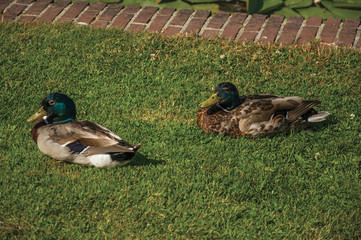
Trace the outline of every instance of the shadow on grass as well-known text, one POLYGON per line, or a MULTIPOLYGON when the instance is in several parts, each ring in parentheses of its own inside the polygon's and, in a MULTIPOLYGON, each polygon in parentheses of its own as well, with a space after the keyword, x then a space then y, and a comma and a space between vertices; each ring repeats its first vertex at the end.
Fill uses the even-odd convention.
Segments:
POLYGON ((322 122, 310 123, 309 124, 306 128, 307 129, 312 130, 310 131, 317 132, 322 131, 326 128, 330 126, 334 125, 338 123, 335 117, 336 116, 330 115, 326 120, 322 122))
POLYGON ((139 153, 136 153, 136 154, 133 159, 132 159, 128 165, 129 166, 141 166, 154 165, 163 164, 166 162, 162 160, 154 160, 150 159, 143 155, 139 153))
MULTIPOLYGON (((152 160, 143 155, 139 153, 136 153, 136 154, 131 161, 127 164, 124 166, 141 166, 154 165, 163 164, 167 161, 161 160, 152 160)), ((71 162, 64 161, 60 161, 53 159, 47 161, 48 168, 49 167, 53 167, 65 165, 72 165, 77 166, 81 168, 87 167, 92 168, 97 168, 93 166, 85 166, 71 162)), ((107 169, 109 168, 105 168, 103 169, 107 169)), ((115 169, 117 167, 116 165, 115 169)))

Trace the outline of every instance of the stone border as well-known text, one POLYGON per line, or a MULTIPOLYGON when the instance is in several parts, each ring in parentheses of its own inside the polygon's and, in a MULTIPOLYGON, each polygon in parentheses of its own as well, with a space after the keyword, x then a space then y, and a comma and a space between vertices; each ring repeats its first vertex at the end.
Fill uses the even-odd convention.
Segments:
POLYGON ((329 18, 323 23, 321 17, 311 17, 305 20, 301 17, 291 17, 286 20, 283 16, 275 15, 268 16, 259 14, 249 15, 242 13, 233 13, 220 12, 212 15, 210 11, 204 10, 195 11, 182 9, 178 11, 174 8, 161 8, 150 6, 141 7, 136 5, 108 4, 101 2, 96 2, 90 5, 89 2, 79 2, 73 3, 69 0, 58 0, 54 2, 50 0, 0 0, 0 18, 2 22, 9 22, 13 21, 26 23, 33 22, 49 22, 58 23, 69 22, 96 27, 116 28, 133 31, 143 30, 160 33, 166 36, 173 36, 179 34, 196 34, 209 38, 219 37, 230 40, 248 42, 276 43, 282 45, 302 45, 313 39, 318 39, 323 46, 344 46, 356 48, 361 48, 361 28, 359 19, 347 19, 343 22, 336 18, 329 18))

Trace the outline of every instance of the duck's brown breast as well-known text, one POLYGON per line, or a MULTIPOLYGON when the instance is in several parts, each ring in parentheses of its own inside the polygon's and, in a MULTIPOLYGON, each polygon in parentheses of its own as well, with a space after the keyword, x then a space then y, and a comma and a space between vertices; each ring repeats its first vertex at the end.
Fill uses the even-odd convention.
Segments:
POLYGON ((47 125, 44 119, 42 118, 41 118, 37 120, 34 124, 31 130, 31 136, 35 143, 37 143, 38 133, 38 129, 43 126, 47 125))
POLYGON ((239 137, 243 135, 243 134, 240 130, 238 125, 239 121, 233 117, 232 121, 232 114, 223 110, 215 111, 209 108, 200 109, 197 113, 197 124, 201 129, 207 133, 219 133, 231 136, 232 137, 239 137))

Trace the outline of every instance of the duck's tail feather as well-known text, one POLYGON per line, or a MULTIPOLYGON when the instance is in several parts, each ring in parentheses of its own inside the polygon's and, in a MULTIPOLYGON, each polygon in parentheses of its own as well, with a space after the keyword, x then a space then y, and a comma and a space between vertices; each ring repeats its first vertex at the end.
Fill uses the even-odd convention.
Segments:
POLYGON ((320 102, 321 101, 314 100, 310 100, 308 101, 302 101, 302 103, 296 108, 295 109, 288 112, 288 120, 292 122, 296 120, 311 109, 315 106, 319 104, 320 102))
POLYGON ((331 115, 330 114, 329 112, 323 111, 317 111, 317 113, 312 115, 307 118, 307 121, 310 122, 321 122, 326 120, 327 116, 331 115))
POLYGON ((135 152, 144 144, 140 143, 135 145, 130 149, 135 152))
POLYGON ((143 144, 138 144, 131 147, 130 148, 129 146, 128 151, 121 152, 111 153, 111 157, 113 160, 120 161, 127 161, 131 159, 135 155, 137 151, 142 145, 143 144))

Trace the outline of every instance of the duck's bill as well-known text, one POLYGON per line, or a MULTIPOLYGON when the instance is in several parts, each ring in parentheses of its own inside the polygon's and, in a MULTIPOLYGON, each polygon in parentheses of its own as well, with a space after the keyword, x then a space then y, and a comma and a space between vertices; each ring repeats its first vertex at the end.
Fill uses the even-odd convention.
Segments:
POLYGON ((214 93, 210 98, 200 104, 200 108, 205 108, 211 106, 220 102, 221 100, 218 95, 218 93, 214 93))
POLYGON ((42 117, 47 115, 47 113, 42 106, 41 106, 39 110, 34 114, 27 119, 26 122, 31 122, 36 120, 42 117))

